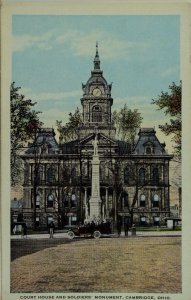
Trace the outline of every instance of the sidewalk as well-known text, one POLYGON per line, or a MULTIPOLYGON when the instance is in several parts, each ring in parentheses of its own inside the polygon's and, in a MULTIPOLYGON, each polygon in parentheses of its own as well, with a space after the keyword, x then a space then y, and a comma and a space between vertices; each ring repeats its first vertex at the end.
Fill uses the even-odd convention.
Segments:
MULTIPOLYGON (((183 232, 179 231, 138 231, 135 233, 137 234, 132 236, 131 232, 130 231, 128 236, 129 238, 144 237, 156 237, 163 236, 161 237, 170 236, 181 236, 183 232)), ((11 235, 11 239, 49 239, 50 237, 48 233, 46 234, 37 234, 27 235, 27 237, 23 237, 20 235, 11 235)), ((67 232, 63 232, 65 233, 54 233, 54 238, 56 239, 60 239, 64 238, 68 239, 68 235, 67 232)), ((114 234, 110 237, 116 238, 118 237, 117 234, 114 234)), ((122 233, 120 237, 121 238, 126 238, 122 233)), ((75 238, 79 238, 81 237, 77 237, 75 238)))

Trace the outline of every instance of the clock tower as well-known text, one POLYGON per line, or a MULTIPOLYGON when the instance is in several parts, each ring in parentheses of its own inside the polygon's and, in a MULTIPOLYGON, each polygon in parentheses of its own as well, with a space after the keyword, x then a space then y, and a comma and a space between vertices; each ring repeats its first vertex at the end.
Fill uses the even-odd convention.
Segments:
POLYGON ((100 68, 100 62, 98 48, 98 44, 96 44, 96 52, 94 60, 94 68, 91 72, 91 76, 86 83, 87 84, 82 84, 83 94, 83 98, 82 96, 81 101, 83 112, 83 125, 81 129, 84 133, 83 135, 94 132, 96 126, 97 130, 105 135, 109 136, 114 138, 115 134, 115 129, 112 120, 111 107, 113 103, 113 100, 111 96, 111 92, 112 84, 108 84, 106 80, 103 76, 103 72, 100 68))

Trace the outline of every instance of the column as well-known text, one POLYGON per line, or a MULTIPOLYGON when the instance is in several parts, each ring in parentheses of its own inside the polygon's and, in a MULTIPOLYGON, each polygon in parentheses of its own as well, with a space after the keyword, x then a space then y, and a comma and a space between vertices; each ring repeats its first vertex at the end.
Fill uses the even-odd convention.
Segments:
POLYGON ((85 189, 84 200, 85 214, 85 221, 88 222, 89 216, 88 208, 87 197, 87 187, 83 188, 85 189))
POLYGON ((106 208, 105 206, 106 210, 106 220, 109 216, 109 211, 108 198, 108 187, 106 187, 106 192, 105 196, 106 195, 105 202, 106 208))

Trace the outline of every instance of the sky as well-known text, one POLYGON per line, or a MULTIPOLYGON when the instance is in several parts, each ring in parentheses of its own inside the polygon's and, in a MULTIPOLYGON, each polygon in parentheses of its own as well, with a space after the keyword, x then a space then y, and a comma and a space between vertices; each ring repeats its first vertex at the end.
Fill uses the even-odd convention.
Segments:
POLYGON ((152 99, 157 99, 162 91, 169 92, 169 85, 173 82, 179 85, 180 77, 180 23, 179 16, 173 15, 120 15, 106 16, 58 15, 14 15, 12 22, 12 81, 16 81, 14 85, 22 87, 21 92, 27 97, 37 103, 35 108, 43 113, 39 116, 45 127, 55 127, 56 120, 67 121, 69 112, 74 112, 77 106, 81 109, 82 83, 86 83, 91 74, 97 41, 99 46, 99 53, 103 75, 108 83, 112 83, 113 110, 122 108, 125 104, 132 109, 138 109, 143 118, 142 127, 155 127, 158 137, 161 142, 165 141, 170 152, 172 151, 170 139, 161 134, 158 125, 169 122, 163 111, 158 111, 156 105, 151 104, 152 99))

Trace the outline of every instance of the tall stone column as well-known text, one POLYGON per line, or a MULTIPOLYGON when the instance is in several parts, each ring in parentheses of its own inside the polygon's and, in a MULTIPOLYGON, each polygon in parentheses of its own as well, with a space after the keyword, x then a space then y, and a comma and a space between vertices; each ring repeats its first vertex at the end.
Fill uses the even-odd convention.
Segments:
POLYGON ((94 221, 94 222, 98 223, 102 220, 101 215, 101 208, 100 189, 100 174, 99 170, 100 162, 98 152, 98 144, 97 135, 96 133, 95 139, 93 143, 94 147, 94 152, 92 162, 92 184, 91 197, 89 202, 90 204, 90 221, 94 221))
POLYGON ((85 187, 84 201, 85 213, 85 221, 84 219, 85 223, 88 222, 89 222, 89 213, 87 199, 87 187, 85 187))

